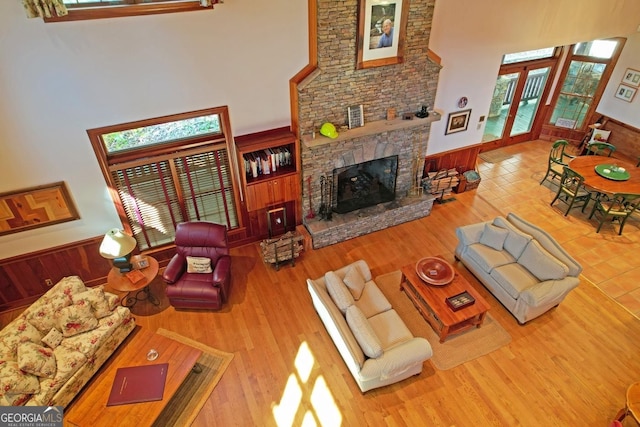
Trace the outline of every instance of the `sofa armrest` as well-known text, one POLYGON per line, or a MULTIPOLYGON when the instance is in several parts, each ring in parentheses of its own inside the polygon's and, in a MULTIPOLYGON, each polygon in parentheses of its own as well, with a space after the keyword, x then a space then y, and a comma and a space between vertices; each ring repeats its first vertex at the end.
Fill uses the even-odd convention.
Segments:
POLYGON ((456 228, 456 234, 459 240, 459 244, 466 247, 479 242, 485 227, 486 222, 482 222, 480 223, 472 224, 463 226, 456 228))
POLYGON ((533 307, 559 304, 571 290, 578 286, 580 281, 578 277, 568 276, 559 280, 547 280, 530 287, 521 292, 518 299, 521 299, 529 305, 533 307))
POLYGON ((172 284, 176 282, 184 272, 186 268, 186 261, 180 254, 175 254, 169 262, 163 273, 162 277, 165 282, 169 284, 172 284))
POLYGON ((230 275, 231 261, 231 257, 226 255, 220 257, 217 262, 213 272, 213 281, 214 285, 221 285, 225 283, 230 275))
POLYGON ((364 378, 379 378, 383 380, 389 378, 400 375, 418 364, 420 364, 431 357, 433 353, 430 344, 426 339, 419 337, 414 338, 391 348, 385 351, 382 356, 374 359, 367 359, 364 364, 360 372, 360 376, 364 378))

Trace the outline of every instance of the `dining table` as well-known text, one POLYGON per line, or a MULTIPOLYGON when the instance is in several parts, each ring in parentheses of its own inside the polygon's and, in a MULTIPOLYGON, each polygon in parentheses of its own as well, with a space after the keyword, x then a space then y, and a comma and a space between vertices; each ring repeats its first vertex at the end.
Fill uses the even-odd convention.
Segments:
POLYGON ((619 193, 623 193, 640 194, 640 169, 633 163, 629 161, 616 158, 597 155, 584 155, 573 158, 568 165, 571 169, 583 176, 585 186, 593 189, 600 193, 606 193, 610 194, 619 193))

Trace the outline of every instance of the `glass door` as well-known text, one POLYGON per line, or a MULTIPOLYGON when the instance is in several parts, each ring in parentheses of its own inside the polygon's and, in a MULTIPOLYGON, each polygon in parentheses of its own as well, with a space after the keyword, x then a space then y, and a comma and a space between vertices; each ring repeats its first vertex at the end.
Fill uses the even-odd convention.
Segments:
POLYGON ((552 67, 550 66, 512 65, 503 68, 497 80, 483 136, 483 142, 494 142, 496 146, 500 146, 530 140, 533 127, 546 86, 552 67))

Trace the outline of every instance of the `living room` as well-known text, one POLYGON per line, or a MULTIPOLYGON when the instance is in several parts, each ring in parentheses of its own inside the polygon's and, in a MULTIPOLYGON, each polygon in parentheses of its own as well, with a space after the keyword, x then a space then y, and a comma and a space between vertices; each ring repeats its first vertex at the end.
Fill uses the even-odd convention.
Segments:
MULTIPOLYGON (((63 180, 67 182, 82 217, 76 221, 0 237, 0 258, 8 258, 103 235, 106 229, 121 225, 85 134, 89 128, 222 105, 230 105, 234 136, 290 123, 288 80, 308 63, 306 4, 274 3, 258 7, 229 2, 215 6, 214 11, 68 23, 43 24, 40 20, 26 20, 18 2, 4 2, 0 7, 3 24, 3 111, 8 120, 2 130, 3 152, 0 171, 3 192, 63 180)), ((500 58, 504 53, 613 36, 628 36, 621 73, 638 50, 637 15, 628 2, 615 11, 600 3, 550 2, 535 5, 535 12, 506 2, 489 10, 472 2, 437 2, 429 47, 443 59, 434 107, 448 114, 459 97, 468 96, 473 114, 469 131, 444 137, 444 121, 432 124, 427 155, 478 143, 482 132, 476 128, 477 119, 488 106, 500 58)), ((238 253, 236 284, 247 280, 260 284, 255 290, 236 288, 231 306, 258 299, 271 306, 269 319, 262 317, 260 307, 245 312, 233 310, 220 314, 226 318, 206 320, 208 313, 193 313, 194 324, 187 325, 177 312, 162 319, 147 318, 149 328, 180 322, 182 334, 202 339, 228 351, 242 351, 239 347, 253 348, 264 330, 216 336, 217 327, 252 330, 257 325, 277 324, 265 334, 275 340, 283 337, 282 347, 270 342, 267 351, 246 352, 229 371, 240 384, 262 375, 257 387, 270 396, 267 362, 254 374, 247 368, 268 354, 283 371, 293 368, 288 356, 278 356, 277 351, 297 352, 297 339, 285 333, 289 321, 283 315, 296 304, 308 307, 295 322, 309 324, 321 334, 315 315, 304 301, 302 287, 305 277, 313 277, 360 254, 371 262, 379 273, 398 268, 397 259, 371 259, 367 250, 395 239, 401 252, 410 229, 402 225, 400 235, 366 237, 322 250, 291 270, 273 271, 264 267, 245 276, 241 271, 259 261, 258 252, 238 253), (281 282, 284 299, 292 300, 284 307, 270 298, 270 291, 281 282), (300 283, 298 294, 284 285, 300 283), (209 333, 200 329, 211 321, 209 333)), ((414 389, 391 388, 397 394, 382 391, 356 399, 361 403, 392 408, 402 400, 416 399, 397 411, 415 411, 415 418, 429 419, 428 399, 423 408, 418 395, 430 387, 458 389, 455 375, 414 384, 414 389)), ((249 403, 238 403, 245 388, 231 389, 211 406, 212 413, 200 423, 221 421, 213 414, 217 407, 225 407, 229 417, 249 403)), ((336 398, 345 412, 353 409, 346 399, 355 390, 340 370, 324 372, 325 378, 344 383, 336 398)), ((600 406, 595 415, 589 407, 569 407, 574 419, 587 412, 586 423, 599 423, 612 415, 600 406)), ((272 399, 255 392, 253 404, 263 408, 251 414, 253 423, 273 423, 260 418, 272 399)), ((623 402, 623 377, 610 382, 609 407, 623 402)), ((447 253, 435 236, 425 236, 421 246, 414 246, 416 255, 426 246, 434 253, 447 253)), ((512 330, 526 342, 542 338, 535 327, 512 330)), ((637 101, 621 119, 637 127, 637 101)), ((314 353, 322 364, 340 366, 339 358, 314 353)), ((515 415, 527 405, 523 399, 513 404, 515 415)), ((521 364, 516 370, 524 377, 531 366, 521 364)), ((578 345, 587 353, 592 343, 589 338, 578 345)), ((505 383, 505 375, 494 369, 492 377, 505 383)), ((281 393, 284 387, 281 371, 275 381, 281 393)), ((462 214, 469 223, 484 215, 462 214)), ((477 200, 468 202, 471 211, 479 209, 477 200)), ((439 238, 451 241, 455 237, 448 232, 439 238)), ((430 398, 442 405, 441 397, 434 393, 430 398)), ((527 418, 531 424, 539 414, 535 412, 527 418)), ((539 396, 545 392, 541 385, 534 393, 539 396)), ((620 74, 615 74, 611 82, 618 83, 620 74)), ((514 321, 505 314, 499 321, 514 321)), ((430 229, 439 225, 420 222, 430 229)), ((333 345, 323 337, 324 346, 333 345)), ((564 357, 553 351, 556 360, 564 357)))

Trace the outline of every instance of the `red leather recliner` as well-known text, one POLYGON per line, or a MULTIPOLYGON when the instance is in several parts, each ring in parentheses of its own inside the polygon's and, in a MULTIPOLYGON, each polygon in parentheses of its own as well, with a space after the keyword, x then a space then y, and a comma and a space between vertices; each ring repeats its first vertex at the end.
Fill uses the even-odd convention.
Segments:
POLYGON ((199 221, 201 222, 187 222, 177 224, 175 242, 177 252, 166 267, 162 277, 167 284, 166 291, 170 304, 176 308, 203 309, 220 309, 228 300, 231 286, 230 273, 231 262, 227 240, 227 231, 225 226, 209 222, 199 221), (187 273, 187 256, 193 257, 210 258, 212 273, 187 273))

